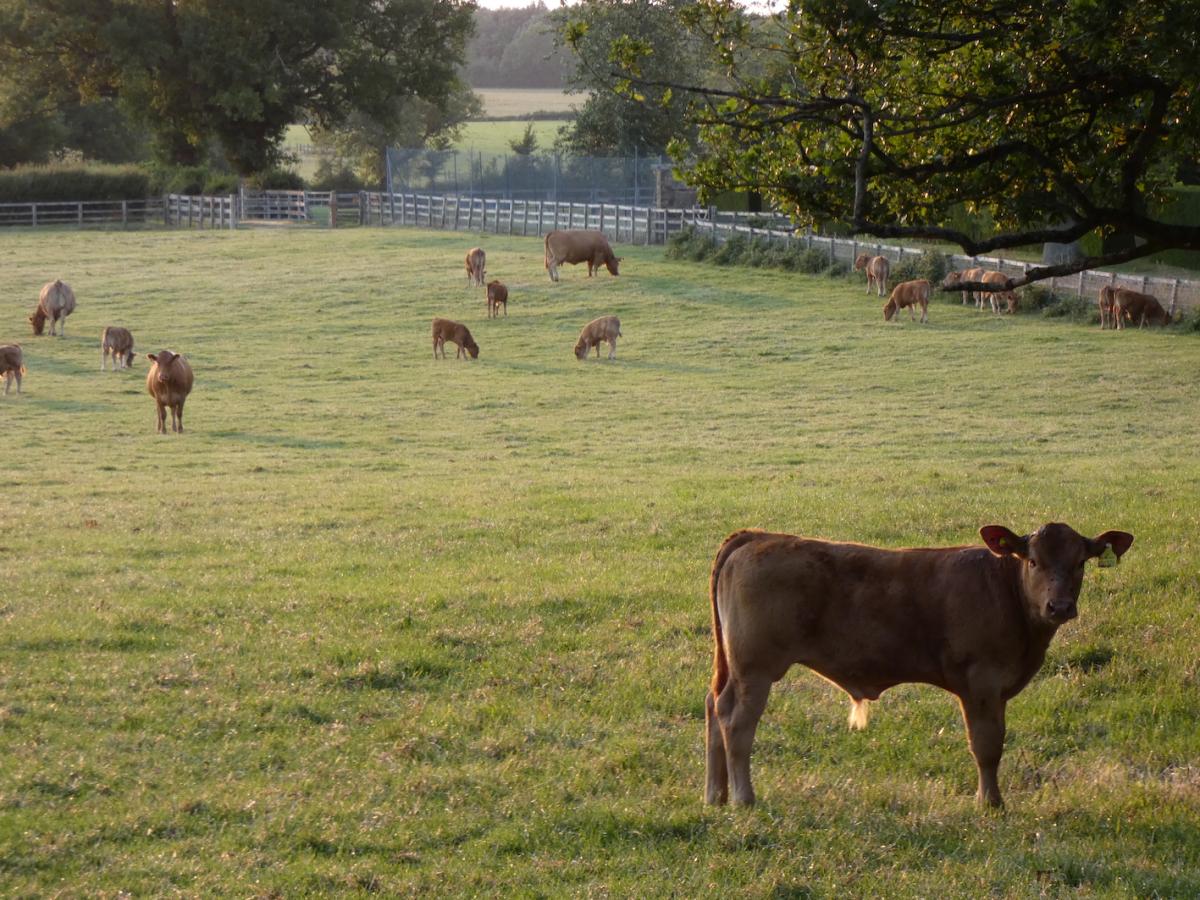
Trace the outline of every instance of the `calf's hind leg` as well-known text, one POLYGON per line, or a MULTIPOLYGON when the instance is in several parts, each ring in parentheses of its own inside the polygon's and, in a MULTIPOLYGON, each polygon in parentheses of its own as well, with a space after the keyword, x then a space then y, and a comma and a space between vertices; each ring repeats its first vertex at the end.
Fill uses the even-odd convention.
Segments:
POLYGON ((755 798, 750 775, 750 758, 757 725, 766 706, 772 682, 768 676, 758 674, 745 678, 730 678, 716 701, 717 716, 726 752, 727 771, 733 803, 737 805, 753 805, 755 798))
POLYGON ((705 698, 705 726, 706 780, 704 800, 707 804, 723 805, 728 802, 728 774, 726 750, 716 710, 716 698, 710 689, 705 698))

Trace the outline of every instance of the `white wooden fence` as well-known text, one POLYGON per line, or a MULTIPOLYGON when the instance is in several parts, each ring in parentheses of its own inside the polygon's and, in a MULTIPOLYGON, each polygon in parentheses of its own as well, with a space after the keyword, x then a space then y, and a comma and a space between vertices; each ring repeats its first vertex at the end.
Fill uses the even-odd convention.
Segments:
POLYGON ((179 227, 233 229, 238 226, 237 199, 235 195, 221 196, 201 196, 168 194, 164 200, 163 220, 166 225, 179 227))
POLYGON ((163 223, 164 198, 151 198, 142 200, 91 201, 43 201, 0 204, 0 227, 11 226, 41 227, 46 226, 86 227, 126 227, 163 223))

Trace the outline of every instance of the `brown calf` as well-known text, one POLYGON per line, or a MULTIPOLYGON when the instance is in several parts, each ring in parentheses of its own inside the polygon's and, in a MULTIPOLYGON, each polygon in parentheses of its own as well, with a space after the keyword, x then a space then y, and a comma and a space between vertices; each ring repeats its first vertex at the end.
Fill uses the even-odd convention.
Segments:
POLYGON ((465 264, 468 286, 484 286, 486 253, 482 248, 476 247, 467 252, 465 264))
POLYGON ((65 318, 74 311, 76 306, 76 298, 70 286, 58 279, 44 285, 40 291, 38 304, 34 312, 29 318, 34 335, 42 335, 47 318, 51 321, 50 335, 54 336, 56 324, 59 329, 59 337, 65 337, 65 318))
POLYGON ((894 287, 888 301, 883 308, 885 322, 889 321, 897 314, 900 309, 910 308, 910 319, 915 320, 914 307, 919 305, 922 310, 920 322, 927 323, 927 311, 931 287, 931 283, 924 279, 920 279, 901 283, 894 287))
POLYGON ((1098 295, 1098 305, 1100 316, 1100 328, 1103 330, 1107 328, 1117 328, 1114 316, 1115 288, 1109 284, 1100 288, 1098 295))
POLYGON ((505 285, 497 280, 487 283, 487 295, 486 299, 488 310, 488 317, 499 317, 499 308, 502 304, 504 308, 504 315, 507 316, 507 311, 508 291, 505 285))
POLYGON ((1138 327, 1144 327, 1147 323, 1165 326, 1170 325, 1173 318, 1174 308, 1169 311, 1164 310, 1157 298, 1149 295, 1123 288, 1117 288, 1112 292, 1113 304, 1112 310, 1116 328, 1124 330, 1125 321, 1138 322, 1138 327))
POLYGON ((886 284, 890 271, 890 264, 887 258, 883 256, 872 256, 866 253, 862 253, 855 259, 854 270, 860 271, 865 269, 867 278, 867 293, 869 293, 873 282, 877 288, 878 296, 883 297, 886 290, 886 284))
POLYGON ((22 377, 27 371, 23 363, 23 353, 19 344, 0 345, 0 374, 5 380, 4 395, 8 395, 12 381, 15 379, 17 387, 17 394, 21 394, 21 387, 22 377))
POLYGON ((755 797, 750 778, 750 758, 755 732, 772 686, 797 662, 844 690, 852 700, 850 727, 866 726, 869 702, 897 683, 928 683, 957 695, 978 770, 978 801, 994 806, 1003 805, 996 777, 1005 739, 1005 706, 1034 676, 1058 627, 1075 616, 1086 560, 1103 556, 1102 564, 1113 564, 1133 543, 1133 535, 1111 530, 1089 540, 1064 524, 1049 524, 1023 537, 1001 526, 988 525, 979 530, 986 546, 894 550, 756 531, 738 531, 726 539, 716 555, 709 580, 714 648, 714 675, 706 701, 706 803, 753 804, 755 797))
POLYGON ((620 330, 620 319, 615 316, 603 316, 595 319, 585 325, 581 332, 574 349, 577 359, 582 360, 586 358, 591 347, 595 346, 597 359, 600 354, 600 344, 607 341, 610 345, 609 360, 614 359, 616 347, 617 338, 623 336, 620 330))
POLYGON ((448 341, 457 345, 456 358, 465 357, 469 354, 472 359, 479 357, 479 348, 466 326, 454 321, 442 318, 433 318, 432 323, 432 334, 434 358, 438 359, 439 349, 441 353, 441 358, 446 358, 444 344, 448 341))
MULTIPOLYGON (((952 289, 961 283, 981 283, 985 270, 981 268, 972 268, 965 270, 948 272, 943 281, 943 288, 952 289)), ((962 291, 962 303, 967 306, 970 301, 976 301, 976 292, 968 289, 962 291)), ((977 301, 981 307, 982 301, 981 295, 977 301)))
POLYGON ((135 354, 133 350, 134 343, 130 330, 117 326, 108 326, 102 331, 101 340, 102 361, 101 370, 105 372, 108 359, 111 353, 113 371, 117 370, 118 364, 123 368, 131 368, 135 354))
POLYGON ((168 407, 171 412, 171 431, 183 434, 183 412, 184 404, 193 387, 194 377, 189 362, 181 355, 169 350, 163 350, 156 354, 148 354, 147 358, 153 362, 146 379, 147 390, 155 400, 157 411, 157 424, 156 433, 166 434, 165 418, 168 407))

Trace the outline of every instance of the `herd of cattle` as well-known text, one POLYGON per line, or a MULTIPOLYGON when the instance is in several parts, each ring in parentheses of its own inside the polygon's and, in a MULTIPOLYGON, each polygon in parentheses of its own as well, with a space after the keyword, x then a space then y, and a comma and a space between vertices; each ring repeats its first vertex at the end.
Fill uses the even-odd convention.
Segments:
MULTIPOLYGON (((1147 324, 1170 325, 1175 319, 1174 302, 1169 310, 1163 308, 1158 299, 1150 295, 1123 288, 1105 286, 1100 289, 1098 300, 1101 328, 1123 329, 1128 321, 1144 328, 1147 324)), ((1019 308, 1019 300, 1015 292, 1001 288, 1009 283, 1009 277, 1000 272, 981 268, 971 268, 966 270, 950 271, 941 283, 944 290, 961 290, 964 306, 974 301, 978 309, 983 310, 987 301, 993 313, 999 315, 1002 301, 1007 314, 1015 314, 1019 308), (992 286, 993 290, 981 290, 982 286, 992 286)), ((921 306, 921 322, 928 322, 927 311, 932 285, 927 279, 919 279, 900 283, 894 287, 883 309, 885 321, 890 321, 901 309, 910 308, 910 319, 915 320, 914 307, 921 306)), ((862 253, 855 259, 854 270, 866 272, 868 294, 874 286, 880 297, 884 296, 890 271, 890 261, 885 257, 862 253)))

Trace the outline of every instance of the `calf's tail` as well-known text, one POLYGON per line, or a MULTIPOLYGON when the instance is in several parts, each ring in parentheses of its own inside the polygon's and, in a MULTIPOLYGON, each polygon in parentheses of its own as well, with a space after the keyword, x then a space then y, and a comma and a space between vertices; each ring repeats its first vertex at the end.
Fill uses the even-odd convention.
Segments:
POLYGON ((714 559, 710 576, 710 597, 713 635, 714 641, 714 667, 711 688, 714 699, 719 696, 728 680, 729 668, 724 646, 722 625, 717 600, 718 581, 722 570, 729 556, 740 547, 756 539, 763 532, 748 530, 742 530, 729 535, 721 545, 714 559))

